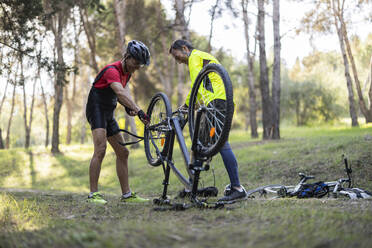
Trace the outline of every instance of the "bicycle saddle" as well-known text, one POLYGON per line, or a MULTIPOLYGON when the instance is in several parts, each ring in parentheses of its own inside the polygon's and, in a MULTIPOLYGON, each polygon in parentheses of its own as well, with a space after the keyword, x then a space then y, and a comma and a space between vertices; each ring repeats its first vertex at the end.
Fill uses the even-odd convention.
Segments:
POLYGON ((306 179, 304 180, 310 179, 314 179, 315 177, 310 175, 308 176, 303 173, 299 172, 301 173, 298 174, 301 179, 306 179))

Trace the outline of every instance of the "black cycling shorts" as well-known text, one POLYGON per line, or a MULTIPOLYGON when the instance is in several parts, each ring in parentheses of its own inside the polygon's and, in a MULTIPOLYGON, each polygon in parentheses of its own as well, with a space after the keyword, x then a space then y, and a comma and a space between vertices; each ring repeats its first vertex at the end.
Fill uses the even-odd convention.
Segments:
POLYGON ((89 94, 88 101, 86 107, 86 117, 91 127, 91 131, 97 128, 104 128, 107 132, 106 136, 109 137, 114 135, 120 132, 118 124, 114 117, 114 111, 116 107, 116 102, 114 106, 111 101, 105 101, 111 104, 106 105, 102 102, 103 100, 99 90, 96 90, 93 86, 89 94))

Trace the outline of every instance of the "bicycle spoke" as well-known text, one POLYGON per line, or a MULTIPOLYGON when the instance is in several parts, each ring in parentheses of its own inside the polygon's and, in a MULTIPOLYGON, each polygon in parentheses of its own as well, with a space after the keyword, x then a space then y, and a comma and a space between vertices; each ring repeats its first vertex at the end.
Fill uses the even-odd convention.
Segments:
POLYGON ((218 120, 220 119, 216 116, 212 114, 210 115, 213 115, 215 118, 212 119, 216 121, 216 123, 220 129, 221 131, 224 124, 221 120, 218 120), (219 122, 222 124, 221 126, 219 123, 219 122))
MULTIPOLYGON (((204 115, 204 117, 206 121, 206 126, 207 124, 206 130, 209 130, 210 133, 213 127, 214 128, 214 132, 213 136, 209 133, 203 133, 205 137, 201 137, 204 141, 204 145, 212 145, 219 140, 220 136, 221 138, 221 133, 223 129, 224 123, 217 115, 218 114, 223 118, 225 118, 225 116, 222 112, 217 109, 215 105, 211 102, 208 102, 207 91, 205 88, 199 88, 197 92, 198 92, 198 97, 197 95, 196 101, 199 107, 204 106, 206 107, 207 111, 204 115), (206 105, 207 102, 208 104, 208 108, 206 105), (210 117, 207 116, 209 115, 210 117)), ((207 75, 201 80, 203 80, 209 75, 207 75)), ((201 84, 200 83, 200 87, 203 85, 201 84)))
MULTIPOLYGON (((214 127, 214 124, 213 126, 212 121, 210 121, 207 115, 205 117, 208 121, 209 122, 211 127, 214 127)), ((215 133, 217 136, 217 131, 215 133)), ((222 129, 223 128, 219 129, 222 130, 222 129)), ((220 125, 219 127, 221 127, 220 125)), ((219 137, 218 136, 218 138, 219 138, 219 137)))
POLYGON ((151 130, 150 133, 152 141, 150 145, 150 152, 153 158, 154 157, 158 157, 159 146, 161 148, 164 144, 165 136, 163 131, 159 130, 159 126, 161 126, 164 121, 166 117, 166 112, 165 107, 159 99, 155 104, 153 110, 153 112, 151 118, 151 122, 156 128, 155 130, 151 130))

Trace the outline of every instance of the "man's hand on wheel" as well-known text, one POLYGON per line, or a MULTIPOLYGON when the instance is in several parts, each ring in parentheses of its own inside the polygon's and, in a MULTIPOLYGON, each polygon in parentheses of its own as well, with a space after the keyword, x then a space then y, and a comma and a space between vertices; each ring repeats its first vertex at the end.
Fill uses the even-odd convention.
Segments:
POLYGON ((124 106, 126 111, 128 115, 132 116, 136 116, 136 112, 133 110, 125 106, 124 106))
POLYGON ((137 114, 139 118, 144 124, 146 126, 148 126, 150 123, 150 118, 146 113, 145 114, 143 110, 139 110, 137 114))

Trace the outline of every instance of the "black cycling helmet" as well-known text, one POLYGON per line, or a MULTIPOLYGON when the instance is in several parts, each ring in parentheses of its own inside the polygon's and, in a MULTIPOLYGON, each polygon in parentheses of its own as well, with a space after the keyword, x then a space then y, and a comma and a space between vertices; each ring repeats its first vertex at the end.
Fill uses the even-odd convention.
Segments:
POLYGON ((148 66, 150 63, 150 54, 149 50, 146 45, 141 42, 136 40, 133 40, 128 43, 128 44, 126 52, 131 56, 142 64, 148 66))

